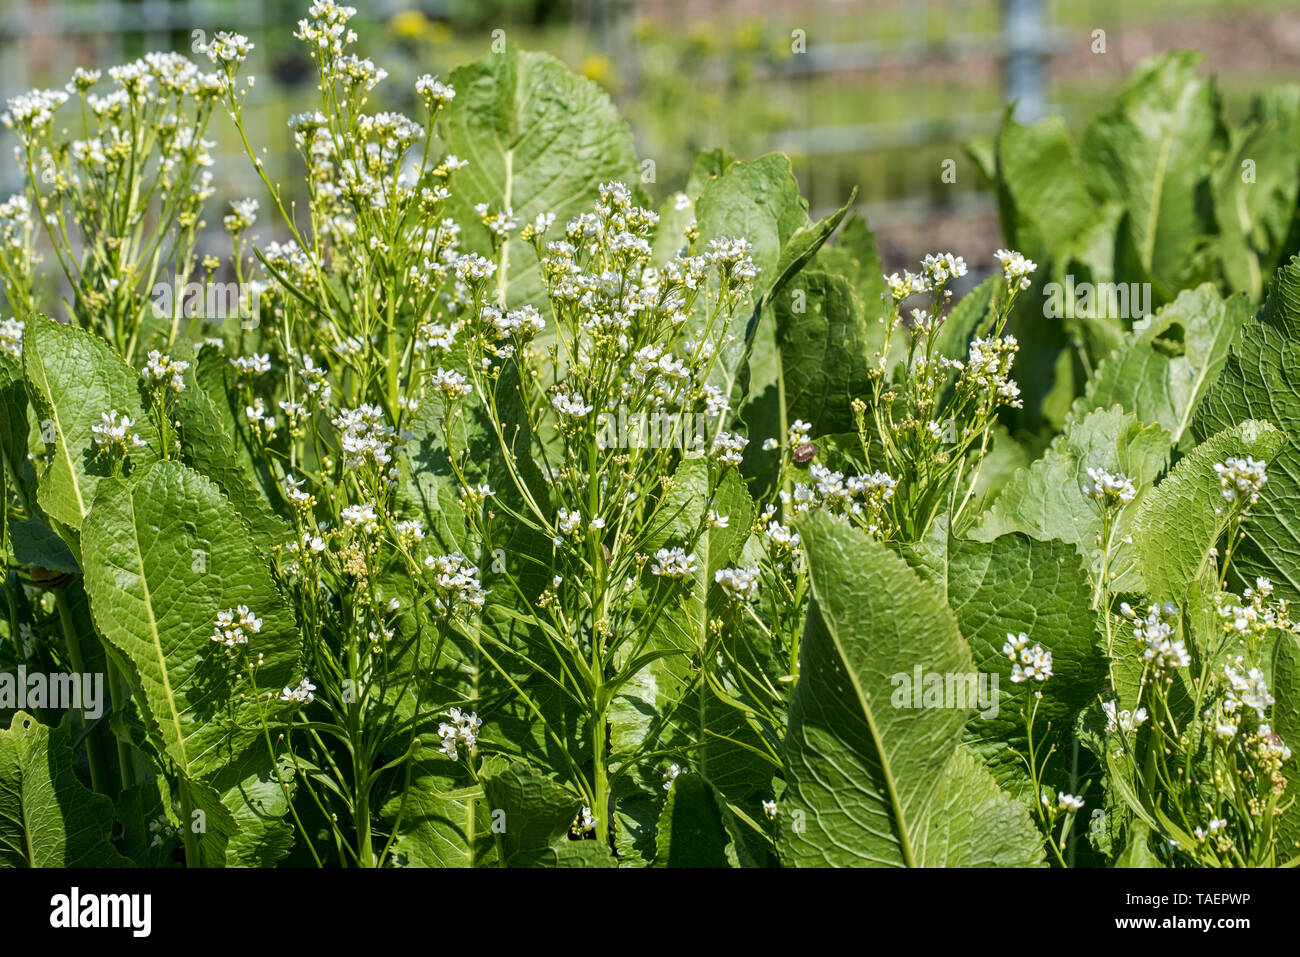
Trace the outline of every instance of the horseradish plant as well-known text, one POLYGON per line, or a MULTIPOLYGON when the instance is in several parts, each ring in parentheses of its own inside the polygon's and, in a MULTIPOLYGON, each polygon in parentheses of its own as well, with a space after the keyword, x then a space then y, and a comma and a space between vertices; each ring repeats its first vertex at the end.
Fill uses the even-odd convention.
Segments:
POLYGON ((220 33, 204 48, 213 72, 169 53, 14 99, 7 115, 29 183, 0 207, 0 274, 9 315, 0 326, 6 581, 0 705, 13 715, 0 740, 5 818, 30 823, 0 838, 0 860, 19 865, 272 866, 1279 865, 1300 854, 1290 741, 1298 733, 1292 475, 1300 404, 1283 365, 1300 333, 1300 261, 1279 269, 1257 318, 1250 297, 1169 287, 1160 313, 1115 327, 1084 385, 1067 376, 1056 434, 1014 435, 1003 424, 1049 394, 1022 357, 1044 265, 1000 249, 996 274, 957 300, 964 259, 931 254, 916 271, 884 276, 865 225, 842 211, 813 223, 784 158, 701 155, 685 188, 655 209, 639 187, 630 134, 604 97, 549 58, 511 48, 409 91, 416 117, 371 105, 390 85, 379 66, 353 52, 352 9, 317 0, 296 31, 317 65, 318 99, 288 120, 304 190, 273 182, 245 126, 247 38, 220 33), (223 212, 231 262, 195 258, 210 174, 203 130, 223 112, 264 190, 223 212), (7 696, 21 677, 65 673, 106 675, 105 713, 38 695, 7 696), (240 292, 203 316, 155 290, 228 279, 240 292), (52 307, 39 258, 52 250, 71 297, 52 307))

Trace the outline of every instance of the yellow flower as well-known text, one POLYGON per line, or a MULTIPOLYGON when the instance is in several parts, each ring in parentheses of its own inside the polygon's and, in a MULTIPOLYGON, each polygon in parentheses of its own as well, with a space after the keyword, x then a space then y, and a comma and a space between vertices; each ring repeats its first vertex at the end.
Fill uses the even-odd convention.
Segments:
POLYGON ((402 38, 411 39, 418 39, 423 36, 430 26, 429 22, 423 13, 418 10, 404 10, 393 15, 389 22, 389 27, 395 35, 402 38))
POLYGON ((608 88, 616 86, 618 78, 612 61, 602 54, 593 53, 585 56, 581 65, 581 74, 588 79, 608 88))

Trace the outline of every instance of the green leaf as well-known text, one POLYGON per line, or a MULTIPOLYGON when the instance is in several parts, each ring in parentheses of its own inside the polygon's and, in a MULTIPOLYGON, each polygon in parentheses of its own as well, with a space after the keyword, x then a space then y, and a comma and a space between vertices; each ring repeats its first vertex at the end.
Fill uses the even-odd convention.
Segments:
POLYGON ((86 559, 85 583, 96 625, 108 644, 128 662, 152 731, 161 748, 187 777, 200 778, 232 765, 249 747, 262 748, 263 708, 270 722, 278 720, 278 689, 297 683, 301 640, 292 613, 279 594, 257 546, 212 481, 177 463, 161 462, 140 471, 128 481, 103 482, 82 532, 86 559), (218 614, 242 605, 263 620, 260 632, 250 636, 246 650, 253 661, 261 654, 256 693, 249 683, 249 667, 211 639, 218 614))
POLYGON ((0 867, 128 867, 131 861, 117 853, 109 842, 115 815, 110 798, 88 791, 75 776, 69 727, 66 722, 55 728, 46 728, 26 712, 16 712, 7 731, 0 730, 0 867))
POLYGON ((20 475, 28 455, 28 404, 21 360, 6 352, 0 351, 0 456, 8 465, 8 478, 20 475))
POLYGON ((1284 633, 1279 638, 1274 651, 1271 685, 1275 701, 1272 711, 1273 730, 1293 751, 1292 757, 1282 766, 1282 774, 1287 778, 1288 786, 1281 803, 1290 802, 1277 821, 1277 856, 1279 861, 1286 861, 1300 854, 1300 801, 1294 800, 1300 793, 1300 755, 1294 745, 1300 741, 1300 637, 1284 633))
POLYGON ((986 543, 950 540, 942 566, 923 566, 919 571, 942 593, 970 647, 982 680, 990 680, 991 700, 966 725, 966 744, 981 758, 1004 790, 1032 800, 1027 772, 1017 755, 1027 753, 1025 723, 1021 711, 1031 693, 1041 691, 1036 732, 1041 752, 1054 743, 1058 751, 1054 771, 1063 759, 1068 763, 1075 714, 1087 707, 1104 688, 1107 669, 1098 645, 1097 624, 1091 610, 1092 591, 1086 571, 1074 547, 1059 541, 1038 541, 1013 532, 986 543), (1011 663, 1002 651, 1007 635, 1023 633, 1053 654, 1053 678, 1031 688, 1011 682, 1011 663))
POLYGON ((136 433, 149 444, 130 453, 130 460, 139 467, 157 459, 158 438, 142 400, 139 376, 100 339, 69 325, 33 316, 24 333, 24 364, 29 396, 39 419, 53 425, 52 458, 39 478, 38 501, 49 517, 78 530, 93 501, 98 483, 111 472, 108 460, 98 453, 91 431, 111 409, 130 418, 136 433))
POLYGON ((969 537, 988 542, 1005 533, 1019 531, 1039 540, 1057 539, 1074 545, 1089 563, 1090 571, 1099 573, 1102 553, 1098 541, 1103 526, 1101 512, 1096 503, 1085 495, 1084 489, 1090 484, 1087 468, 1101 468, 1130 476, 1138 488, 1138 496, 1120 512, 1112 533, 1117 549, 1111 568, 1120 574, 1112 586, 1123 590, 1140 590, 1130 546, 1122 543, 1142 500, 1164 468, 1170 451, 1170 434, 1159 425, 1145 425, 1132 414, 1117 407, 1095 411, 1073 423, 1052 444, 1044 455, 1027 469, 1018 470, 969 537))
POLYGON ((464 767, 441 753, 413 757, 410 783, 384 805, 383 813, 390 826, 398 828, 392 851, 394 864, 404 867, 474 867, 495 856, 489 811, 481 797, 475 797, 468 787, 469 779, 464 767))
POLYGON ((1158 423, 1171 433, 1171 441, 1176 447, 1190 427, 1193 414, 1202 398, 1216 380, 1252 311, 1244 294, 1223 300, 1209 283, 1187 291, 1153 315, 1138 322, 1118 350, 1100 364, 1089 383, 1087 393, 1076 402, 1072 416, 1080 419, 1088 410, 1119 405, 1145 423, 1158 423))
POLYGON ((1149 598, 1183 603, 1191 586, 1201 582, 1214 566, 1207 553, 1227 528, 1228 515, 1215 465, 1231 457, 1251 457, 1270 462, 1285 444, 1285 436, 1267 422, 1249 421, 1227 429, 1194 448, 1144 500, 1133 527, 1134 545, 1149 598))
POLYGON ((497 759, 482 769, 481 778, 487 805, 495 812, 503 812, 503 828, 497 836, 501 855, 501 867, 559 866, 562 858, 582 853, 568 850, 569 831, 582 805, 581 798, 557 784, 537 769, 524 762, 497 759))
POLYGON ((972 759, 956 756, 969 710, 956 707, 910 707, 903 689, 917 666, 934 675, 967 675, 975 671, 971 653, 946 605, 897 556, 859 531, 828 516, 814 513, 796 523, 808 557, 813 600, 801 647, 800 678, 794 693, 785 745, 787 789, 781 799, 779 839, 783 861, 798 865, 959 866, 996 860, 1030 863, 1042 857, 1036 833, 1026 813, 998 791, 995 781, 972 759))
MULTIPOLYGON (((596 84, 570 73, 561 62, 546 54, 521 51, 510 42, 505 50, 455 70, 450 77, 458 95, 439 120, 446 150, 468 161, 469 166, 454 175, 452 214, 464 227, 467 247, 486 253, 490 248, 488 235, 472 208, 485 201, 494 210, 509 206, 522 223, 544 213, 554 213, 558 226, 589 208, 597 198, 599 185, 613 180, 635 185, 638 169, 630 131, 605 93, 596 84)), ((511 308, 530 303, 544 309, 546 305, 535 254, 527 243, 513 237, 505 243, 496 281, 511 308)))
POLYGON ((1089 190, 1098 198, 1119 202, 1129 212, 1123 228, 1137 265, 1170 292, 1184 287, 1189 276, 1189 261, 1201 237, 1212 231, 1213 223, 1205 196, 1211 156, 1227 146, 1214 83, 1194 76, 1200 53, 1182 51, 1144 60, 1121 92, 1113 109, 1095 118, 1086 131, 1081 148, 1089 190))
POLYGON ((1238 423, 1253 419, 1268 421, 1286 433, 1286 444, 1270 464, 1267 482, 1244 527, 1246 538, 1238 547, 1233 558, 1234 575, 1247 582, 1258 576, 1271 578, 1278 590, 1279 597, 1300 601, 1300 525, 1295 517, 1300 513, 1300 258, 1294 258, 1274 276, 1260 321, 1248 323, 1224 366, 1223 371, 1193 419, 1192 434, 1200 442, 1238 423))
POLYGON ((659 867, 704 867, 715 868, 732 866, 735 860, 728 856, 729 836, 713 789, 705 779, 696 774, 682 773, 676 777, 666 799, 657 829, 655 865, 659 867))
POLYGON ((1275 268, 1294 221, 1297 197, 1300 188, 1300 87, 1293 85, 1266 91, 1255 104, 1254 114, 1246 125, 1231 131, 1231 146, 1211 181, 1214 207, 1219 233, 1217 245, 1225 278, 1232 288, 1244 290, 1253 302, 1258 299, 1271 269, 1275 268))
MULTIPOLYGON (((251 474, 249 467, 238 454, 235 440, 227 428, 216 404, 197 380, 193 363, 185 374, 186 388, 180 393, 176 406, 176 416, 181 425, 182 447, 185 464, 214 481, 243 519, 255 540, 265 550, 283 544, 288 536, 287 524, 273 511, 270 500, 251 474)), ((191 358, 183 352, 174 349, 173 358, 191 358)))
POLYGON ((784 389, 786 423, 801 419, 812 424, 812 435, 852 431, 856 428, 851 406, 853 399, 869 392, 872 347, 869 330, 847 280, 818 270, 807 270, 778 294, 773 303, 776 320, 776 343, 784 389))

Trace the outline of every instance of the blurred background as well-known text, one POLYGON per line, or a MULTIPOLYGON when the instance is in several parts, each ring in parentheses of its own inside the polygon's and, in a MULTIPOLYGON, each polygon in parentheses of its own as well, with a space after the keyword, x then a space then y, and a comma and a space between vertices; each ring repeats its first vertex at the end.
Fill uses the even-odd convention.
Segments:
MULTIPOLYGON (((983 266, 1000 241, 994 200, 964 150, 966 142, 994 134, 1004 105, 1014 100, 1024 121, 1055 111, 1076 128, 1107 101, 1142 56, 1178 47, 1203 51, 1205 72, 1216 72, 1230 119, 1263 87, 1300 78, 1300 3, 1295 0, 445 0, 354 0, 361 49, 392 74, 382 87, 394 108, 409 107, 411 83, 421 73, 447 74, 488 51, 495 38, 550 52, 609 92, 633 127, 639 155, 654 162, 650 194, 660 200, 683 186, 696 151, 720 146, 743 160, 776 149, 790 154, 815 218, 841 205, 855 186, 887 269, 900 268, 932 249, 952 250, 983 266)), ((107 67, 154 49, 190 53, 195 43, 223 28, 247 34, 258 47, 243 72, 259 77, 253 96, 253 142, 266 144, 272 176, 294 176, 286 116, 312 105, 314 74, 292 33, 308 0, 0 0, 0 99, 36 86, 63 86, 75 65, 107 67)), ((228 123, 219 118, 213 128, 219 141, 218 182, 222 201, 262 193, 242 155, 234 155, 228 123)), ((0 196, 21 187, 6 131, 0 130, 0 196)), ((220 226, 215 207, 208 222, 220 226)))

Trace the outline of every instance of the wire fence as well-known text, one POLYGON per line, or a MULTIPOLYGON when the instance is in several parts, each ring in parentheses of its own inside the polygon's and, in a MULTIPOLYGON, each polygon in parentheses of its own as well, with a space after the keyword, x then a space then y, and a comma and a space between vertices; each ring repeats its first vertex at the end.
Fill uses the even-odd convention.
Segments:
MULTIPOLYGON (((657 158, 667 187, 683 180, 695 149, 722 145, 742 157, 773 149, 790 154, 815 214, 836 208, 854 186, 887 256, 910 254, 928 230, 968 232, 991 250, 997 238, 995 206, 962 151, 967 140, 994 135, 1006 102, 1016 100, 1019 119, 1031 120, 1049 112, 1078 113, 1078 98, 1053 73, 1053 59, 1087 50, 1093 26, 1104 25, 1116 50, 1142 52, 1140 44, 1120 45, 1128 30, 1127 6, 1135 5, 1150 13, 1213 0, 911 0, 571 0, 562 40, 518 18, 519 3, 500 5, 500 22, 523 44, 547 47, 609 87, 632 122, 641 154, 657 158)), ((0 100, 32 87, 63 85, 75 65, 109 66, 158 48, 193 53, 194 45, 221 28, 246 33, 259 45, 247 69, 258 77, 257 95, 250 100, 249 123, 254 140, 269 145, 265 160, 272 175, 288 173, 292 153, 283 119, 311 94, 312 69, 292 38, 293 25, 305 14, 305 0, 0 0, 0 100)), ((353 0, 363 20, 382 36, 393 17, 416 8, 429 23, 449 17, 455 0, 353 0)), ((257 191, 248 163, 228 162, 221 165, 221 199, 257 191)), ((1082 82, 1113 87, 1135 58, 1124 53, 1106 64, 1109 71, 1082 82)), ((20 170, 0 160, 0 190, 5 195, 21 187, 20 170)), ((465 49, 415 52, 446 71, 465 49)), ((1076 58, 1069 71, 1086 75, 1094 64, 1076 58)), ((1300 41, 1293 60, 1284 48, 1282 66, 1300 65, 1300 41)), ((477 50, 486 49, 487 33, 479 16, 477 50)), ((8 144, 0 130, 0 156, 8 159, 8 144)))

